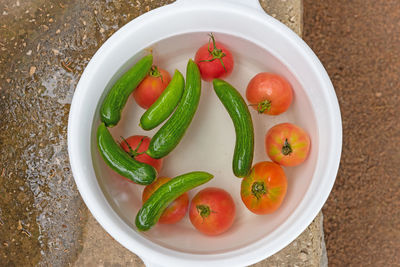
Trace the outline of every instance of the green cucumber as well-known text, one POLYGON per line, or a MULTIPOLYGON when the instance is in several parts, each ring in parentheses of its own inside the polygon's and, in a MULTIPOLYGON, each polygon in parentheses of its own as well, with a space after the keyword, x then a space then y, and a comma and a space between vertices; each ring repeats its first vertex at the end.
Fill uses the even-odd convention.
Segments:
POLYGON ((108 93, 102 104, 100 109, 100 113, 101 121, 105 123, 107 127, 112 127, 116 125, 119 121, 121 117, 121 113, 127 101, 129 96, 140 83, 144 79, 148 73, 152 65, 153 59, 152 53, 141 59, 130 69, 119 78, 108 93))
POLYGON ((166 119, 170 116, 178 104, 181 98, 184 91, 185 83, 183 76, 178 70, 175 70, 175 73, 172 79, 168 85, 159 97, 142 116, 140 119, 140 126, 145 130, 149 130, 153 129, 162 123, 166 119))
POLYGON ((146 152, 150 157, 158 159, 163 157, 170 153, 179 143, 191 122, 197 109, 199 103, 201 91, 201 79, 200 72, 195 62, 190 59, 187 65, 186 80, 186 86, 182 97, 174 113, 169 119, 158 131, 151 140, 147 151, 146 152))
POLYGON ((157 175, 155 168, 150 165, 143 163, 138 161, 133 158, 120 147, 115 141, 107 128, 104 123, 101 123, 98 128, 97 133, 97 141, 98 149, 102 157, 109 167, 121 175, 129 179, 138 184, 145 185, 151 184, 155 179, 157 175))
POLYGON ((245 177, 250 171, 252 163, 254 151, 254 130, 251 115, 244 100, 238 91, 230 84, 220 79, 214 79, 213 84, 214 90, 228 112, 233 122, 236 135, 236 140, 232 164, 233 168, 233 173, 238 177, 245 177))
POLYGON ((143 205, 139 211, 136 217, 135 222, 137 228, 141 231, 146 231, 156 224, 166 207, 177 198, 184 193, 211 180, 214 176, 206 172, 197 171, 184 174, 176 177, 172 179, 158 188, 149 198, 143 205))

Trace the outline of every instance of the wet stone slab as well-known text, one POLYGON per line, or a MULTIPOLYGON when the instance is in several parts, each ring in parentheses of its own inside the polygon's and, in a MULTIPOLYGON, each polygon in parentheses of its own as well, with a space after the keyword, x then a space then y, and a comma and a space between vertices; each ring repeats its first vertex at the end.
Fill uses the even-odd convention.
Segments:
MULTIPOLYGON (((0 0, 0 150, 0 247, 0 266, 62 266, 74 264, 78 266, 140 266, 143 262, 108 236, 88 212, 77 191, 69 166, 67 151, 67 118, 73 94, 81 73, 95 52, 108 37, 126 23, 145 12, 174 1, 153 0, 129 1, 49 0, 10 1, 0 0)), ((311 266, 318 265, 322 251, 321 246, 322 234, 321 217, 317 217, 314 223, 295 241, 281 252, 255 266, 265 266, 272 263, 276 266, 311 266)), ((301 0, 261 0, 261 4, 266 11, 288 25, 299 34, 301 33, 301 0)))

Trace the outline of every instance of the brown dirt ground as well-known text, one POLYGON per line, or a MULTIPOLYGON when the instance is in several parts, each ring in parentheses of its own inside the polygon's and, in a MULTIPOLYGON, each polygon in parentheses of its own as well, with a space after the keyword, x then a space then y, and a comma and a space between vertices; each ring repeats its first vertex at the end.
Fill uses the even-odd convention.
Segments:
POLYGON ((399 105, 400 95, 400 0, 377 1, 373 0, 364 0, 344 1, 330 0, 322 1, 304 0, 304 39, 317 54, 326 68, 334 84, 341 108, 343 123, 343 148, 341 164, 337 179, 331 195, 323 209, 325 219, 324 223, 329 262, 330 266, 400 266, 400 200, 400 109, 399 105))

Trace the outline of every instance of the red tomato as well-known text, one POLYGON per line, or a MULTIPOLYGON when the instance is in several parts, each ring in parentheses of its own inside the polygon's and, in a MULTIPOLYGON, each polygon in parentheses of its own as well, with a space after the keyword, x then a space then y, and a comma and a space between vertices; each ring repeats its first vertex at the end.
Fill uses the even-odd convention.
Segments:
POLYGON ((215 78, 222 78, 226 77, 231 74, 234 66, 234 62, 233 57, 231 53, 224 45, 220 43, 215 41, 214 36, 210 33, 210 41, 199 48, 195 56, 195 61, 199 68, 201 75, 202 79, 206 81, 210 81, 215 78))
MULTIPOLYGON (((184 193, 176 199, 165 209, 160 218, 158 222, 162 224, 172 224, 176 223, 182 219, 185 215, 188 209, 189 201, 188 193, 184 193)), ((142 199, 143 203, 162 185, 171 180, 171 178, 165 177, 158 177, 153 183, 145 187, 142 195, 142 199)))
POLYGON ((291 86, 284 78, 276 74, 264 72, 258 74, 251 79, 247 87, 246 92, 246 97, 247 99, 253 107, 255 109, 260 113, 272 115, 277 115, 282 113, 286 111, 289 107, 291 103, 293 98, 293 94, 291 86))
POLYGON ((301 128, 293 124, 289 123, 283 123, 273 126, 267 133, 265 137, 265 144, 267 155, 275 162, 285 166, 295 166, 301 164, 307 157, 309 153, 310 147, 310 139, 308 134, 301 128))
POLYGON ((272 162, 260 162, 254 165, 249 175, 243 178, 241 185, 241 197, 243 202, 250 211, 256 214, 266 214, 271 213, 277 210, 281 204, 286 194, 287 188, 287 182, 285 174, 281 166, 272 162))
POLYGON ((127 152, 138 161, 149 164, 150 165, 154 167, 157 171, 159 173, 162 167, 163 159, 155 159, 151 157, 145 153, 141 154, 141 153, 146 151, 148 148, 150 142, 150 138, 146 136, 137 135, 129 137, 121 142, 121 148, 127 152))
POLYGON ((171 79, 170 75, 167 71, 163 69, 159 69, 155 66, 153 66, 149 73, 133 92, 133 96, 136 101, 141 108, 147 109, 154 103, 165 89, 169 83, 171 79))
POLYGON ((217 235, 221 234, 230 228, 234 220, 236 212, 236 208, 233 200, 229 193, 219 188, 210 187, 204 189, 197 193, 190 204, 189 213, 190 219, 195 228, 206 235, 217 235))

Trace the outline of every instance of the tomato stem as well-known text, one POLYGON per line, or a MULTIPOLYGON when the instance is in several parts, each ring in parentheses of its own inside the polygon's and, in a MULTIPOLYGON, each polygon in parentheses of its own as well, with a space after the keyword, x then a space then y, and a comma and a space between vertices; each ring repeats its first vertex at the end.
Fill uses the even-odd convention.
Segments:
POLYGON ((121 136, 121 137, 127 146, 128 146, 129 150, 128 154, 133 158, 134 158, 140 155, 145 153, 145 151, 143 152, 138 152, 138 150, 142 143, 145 138, 146 137, 142 137, 135 149, 136 150, 133 150, 129 143, 128 143, 126 139, 121 136))
POLYGON ((289 143, 287 138, 286 137, 285 142, 282 148, 282 152, 286 157, 286 155, 290 155, 293 151, 293 150, 290 144, 289 143))
POLYGON ((261 197, 261 196, 266 194, 267 192, 264 182, 259 181, 252 183, 252 193, 257 199, 258 201, 261 197))
POLYGON ((209 216, 211 212, 210 207, 206 205, 197 205, 196 208, 200 215, 203 219, 203 220, 209 216))
POLYGON ((163 77, 157 66, 153 65, 150 70, 149 72, 149 76, 156 77, 156 78, 160 77, 162 82, 163 82, 163 77))
POLYGON ((213 58, 206 60, 202 60, 199 62, 211 62, 215 60, 216 59, 218 59, 226 72, 227 72, 227 70, 223 62, 222 58, 227 55, 222 51, 222 49, 217 49, 215 39, 212 33, 209 34, 210 38, 208 45, 208 51, 211 57, 213 58), (213 48, 211 51, 210 44, 212 41, 213 48))
POLYGON ((265 101, 262 101, 256 104, 251 104, 248 106, 257 106, 257 110, 260 114, 267 110, 268 112, 271 108, 271 101, 267 100, 263 100, 265 101))

